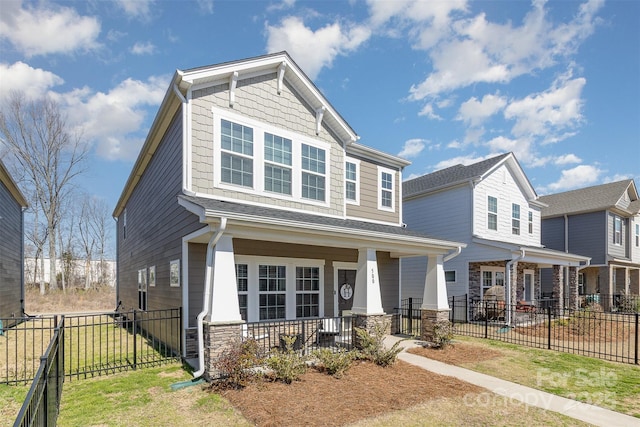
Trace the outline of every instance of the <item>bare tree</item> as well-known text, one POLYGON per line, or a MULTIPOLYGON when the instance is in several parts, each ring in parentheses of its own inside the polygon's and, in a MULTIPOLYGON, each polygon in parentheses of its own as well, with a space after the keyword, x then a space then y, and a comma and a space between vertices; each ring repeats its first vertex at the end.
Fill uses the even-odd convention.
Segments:
POLYGON ((0 112, 0 136, 20 168, 24 171, 26 180, 35 193, 40 208, 46 219, 49 250, 50 288, 57 289, 56 265, 57 255, 56 247, 57 229, 61 216, 60 208, 63 200, 68 196, 74 178, 83 171, 83 164, 88 152, 88 146, 82 142, 80 135, 71 134, 64 117, 58 104, 49 97, 33 101, 26 101, 22 93, 13 93, 0 112))
POLYGON ((105 200, 100 198, 92 197, 89 203, 89 224, 95 242, 97 255, 99 262, 98 271, 99 275, 97 281, 99 285, 104 285, 106 280, 105 257, 110 235, 107 229, 111 223, 109 207, 105 200))
POLYGON ((77 227, 79 234, 81 247, 83 251, 85 267, 85 289, 91 289, 91 262, 93 258, 94 249, 96 243, 94 235, 92 231, 91 223, 92 207, 92 199, 86 195, 82 201, 80 216, 77 227))

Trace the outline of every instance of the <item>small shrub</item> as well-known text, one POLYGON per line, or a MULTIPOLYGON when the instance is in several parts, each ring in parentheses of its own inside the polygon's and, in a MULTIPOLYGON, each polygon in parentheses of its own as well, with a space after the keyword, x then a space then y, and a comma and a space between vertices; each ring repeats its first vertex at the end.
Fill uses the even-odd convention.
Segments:
POLYGON ((454 337, 455 329, 453 323, 446 319, 443 319, 436 321, 433 327, 433 332, 434 336, 433 340, 435 347, 440 348, 444 348, 449 345, 450 345, 454 337))
POLYGON ((640 298, 636 295, 628 294, 623 292, 619 299, 618 310, 623 313, 633 313, 640 312, 640 298))
POLYGON ((386 349, 383 343, 385 329, 383 324, 376 324, 371 333, 362 328, 354 328, 358 337, 361 348, 356 356, 360 359, 371 361, 380 366, 386 367, 392 365, 397 360, 397 356, 403 349, 399 347, 400 341, 396 342, 390 349, 386 349))
POLYGON ((258 375, 253 368, 261 364, 261 359, 258 355, 258 345, 255 340, 251 339, 242 342, 236 341, 227 349, 221 354, 213 364, 214 369, 221 375, 212 385, 213 388, 222 389, 237 389, 245 387, 248 383, 254 380, 258 375))
POLYGON ((572 331, 578 335, 584 335, 595 331, 595 329, 599 327, 602 321, 602 316, 603 310, 599 303, 590 303, 583 309, 574 311, 569 321, 572 331))
POLYGON ((335 353, 329 349, 324 348, 314 351, 313 356, 319 360, 316 368, 329 374, 337 378, 341 378, 344 374, 351 366, 355 356, 354 352, 347 351, 342 349, 335 353))
POLYGON ((285 347, 284 351, 273 350, 266 362, 267 366, 273 371, 273 375, 275 379, 289 384, 295 381, 299 380, 300 376, 305 373, 307 368, 305 359, 293 350, 293 345, 296 339, 296 336, 291 337, 283 336, 282 338, 285 343, 285 347))

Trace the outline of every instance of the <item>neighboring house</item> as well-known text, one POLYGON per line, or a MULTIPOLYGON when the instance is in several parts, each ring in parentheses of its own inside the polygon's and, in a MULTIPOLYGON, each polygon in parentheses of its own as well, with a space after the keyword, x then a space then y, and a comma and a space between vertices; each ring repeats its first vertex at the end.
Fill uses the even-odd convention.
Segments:
MULTIPOLYGON (((64 272, 69 275, 65 279, 68 284, 75 287, 84 287, 87 273, 88 273, 90 286, 100 285, 104 285, 112 287, 116 286, 116 264, 115 260, 92 260, 87 264, 86 260, 82 259, 72 259, 64 272)), ((39 283, 42 279, 47 284, 50 280, 50 272, 49 268, 44 268, 44 275, 41 265, 49 266, 50 261, 48 257, 38 258, 36 266, 36 259, 32 257, 26 257, 24 263, 24 272, 25 282, 27 285, 39 283)), ((64 266, 62 260, 58 258, 56 261, 56 269, 58 276, 63 272, 64 266)))
MULTIPOLYGON (((431 294, 424 308, 446 308, 442 258, 459 247, 457 243, 431 238, 402 226, 401 172, 409 162, 358 143, 358 136, 285 52, 232 62, 176 72, 116 207, 117 229, 118 298, 124 309, 149 310, 182 306, 185 356, 199 355, 201 372, 209 365, 205 351, 215 353, 229 337, 240 336, 242 323, 279 320, 314 319, 351 312, 365 319, 392 313, 399 302, 399 258, 422 255, 434 260, 421 280, 431 294)), ((179 337, 166 337, 173 344, 179 337)))
POLYGON ((562 251, 569 251, 591 257, 591 264, 579 272, 580 293, 589 295, 593 294, 618 295, 622 293, 640 295, 640 202, 636 185, 631 178, 621 181, 539 197, 547 205, 542 210, 542 241, 546 246, 562 251))
POLYGON ((6 319, 22 317, 24 312, 24 284, 23 275, 24 231, 23 212, 27 206, 27 202, 0 159, 0 319, 3 319, 4 327, 12 326, 15 322, 6 319))
MULTIPOLYGON (((488 289, 496 285, 505 286, 505 300, 514 304, 521 301, 538 304, 543 286, 562 289, 563 269, 568 267, 571 289, 577 289, 577 269, 589 261, 589 257, 547 249, 541 244, 540 213, 544 207, 514 155, 507 153, 467 166, 457 165, 406 181, 403 185, 404 210, 403 216, 408 228, 443 238, 467 243, 460 255, 443 263, 449 297, 467 295, 471 301, 481 300, 488 289), (541 269, 551 268, 555 273, 551 283, 541 284, 541 269)), ((402 261, 402 298, 421 297, 420 278, 424 273, 423 261, 407 259, 402 261)))

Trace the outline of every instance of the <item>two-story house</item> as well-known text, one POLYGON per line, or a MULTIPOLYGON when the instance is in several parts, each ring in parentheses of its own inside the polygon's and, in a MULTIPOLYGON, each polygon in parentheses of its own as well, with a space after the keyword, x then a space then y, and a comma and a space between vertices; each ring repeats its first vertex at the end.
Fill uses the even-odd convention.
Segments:
POLYGON ((24 313, 24 280, 23 276, 24 234, 23 212, 28 206, 25 198, 0 159, 0 318, 4 325, 0 325, 0 331, 2 326, 9 327, 15 324, 13 319, 23 317, 24 313))
MULTIPOLYGON (((445 260, 444 265, 448 296, 467 295, 470 301, 482 300, 486 291, 494 286, 503 286, 506 304, 515 304, 521 300, 535 305, 541 297, 541 269, 550 269, 554 272, 551 287, 563 289, 563 269, 568 269, 571 289, 577 290, 577 269, 589 261, 588 257, 545 248, 541 243, 541 209, 545 206, 540 200, 514 155, 506 153, 466 166, 460 164, 406 181, 403 185, 404 210, 403 216, 408 228, 467 244, 457 257, 445 260)), ((418 259, 402 259, 402 297, 422 297, 420 283, 424 270, 423 261, 418 259)))
MULTIPOLYGON (((286 53, 279 53, 176 72, 113 214, 117 218, 118 299, 125 309, 149 310, 181 306, 183 310, 184 357, 191 357, 197 352, 201 374, 221 344, 222 337, 239 336, 243 322, 323 318, 349 312, 367 319, 392 313, 400 299, 399 258, 422 255, 431 261, 421 280, 432 298, 427 308, 444 308, 446 301, 442 259, 459 248, 460 244, 433 238, 402 226, 401 172, 409 162, 359 143, 356 133, 286 53)), ((177 336, 164 337, 176 345, 177 336)))
POLYGON ((629 294, 640 295, 640 202, 636 185, 631 178, 620 181, 539 197, 546 206, 542 208, 542 242, 548 247, 563 251, 569 251, 591 257, 591 265, 579 272, 580 293, 588 295, 602 294, 595 299, 608 308, 616 302, 610 296, 624 293, 629 294))

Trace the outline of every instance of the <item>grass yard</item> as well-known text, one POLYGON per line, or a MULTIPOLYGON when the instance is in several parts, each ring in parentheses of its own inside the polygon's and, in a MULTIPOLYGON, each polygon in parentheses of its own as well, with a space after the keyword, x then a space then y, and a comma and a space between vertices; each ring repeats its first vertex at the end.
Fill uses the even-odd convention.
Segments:
POLYGON ((457 337, 454 346, 444 350, 416 349, 412 352, 520 384, 584 402, 589 403, 640 418, 640 370, 638 366, 613 362, 554 351, 534 349, 496 341, 462 337, 457 337), (477 355, 471 358, 471 354, 477 355))

